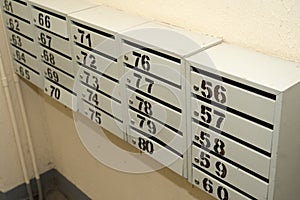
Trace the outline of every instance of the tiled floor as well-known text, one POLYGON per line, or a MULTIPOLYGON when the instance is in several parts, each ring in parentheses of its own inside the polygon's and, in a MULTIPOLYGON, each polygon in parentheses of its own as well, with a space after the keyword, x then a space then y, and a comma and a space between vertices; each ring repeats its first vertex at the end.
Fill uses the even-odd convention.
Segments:
POLYGON ((68 200, 62 193, 57 190, 52 190, 48 192, 45 196, 45 200, 68 200))

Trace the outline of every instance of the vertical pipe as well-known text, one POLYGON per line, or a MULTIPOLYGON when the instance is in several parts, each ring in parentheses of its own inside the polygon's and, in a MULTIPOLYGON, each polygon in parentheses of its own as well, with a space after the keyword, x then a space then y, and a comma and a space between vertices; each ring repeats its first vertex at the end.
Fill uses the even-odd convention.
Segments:
POLYGON ((14 74, 13 75, 14 79, 19 103, 20 105, 22 117, 24 121, 25 131, 30 153, 32 163, 35 177, 37 184, 39 199, 40 200, 41 200, 43 199, 43 195, 42 188, 40 180, 40 175, 37 167, 36 158, 31 136, 30 131, 28 120, 26 113, 23 99, 20 87, 19 79, 18 75, 14 74))
POLYGON ((26 165, 25 163, 24 154, 21 143, 20 136, 16 121, 16 117, 13 109, 12 100, 9 89, 8 84, 7 78, 5 72, 2 61, 2 58, 0 54, 0 71, 1 79, 5 93, 6 99, 8 106, 10 117, 12 123, 15 140, 16 142, 19 159, 23 173, 23 175, 26 185, 26 187, 29 197, 30 200, 33 200, 33 196, 29 178, 26 165))

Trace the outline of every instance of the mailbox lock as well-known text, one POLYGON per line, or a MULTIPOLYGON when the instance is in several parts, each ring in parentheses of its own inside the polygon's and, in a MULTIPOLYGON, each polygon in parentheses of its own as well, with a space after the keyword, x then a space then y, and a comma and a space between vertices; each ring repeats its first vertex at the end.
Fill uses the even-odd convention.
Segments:
POLYGON ((196 85, 194 85, 193 88, 195 91, 199 91, 199 87, 196 85))
POLYGON ((136 140, 134 139, 132 139, 132 143, 135 145, 136 144, 136 140))

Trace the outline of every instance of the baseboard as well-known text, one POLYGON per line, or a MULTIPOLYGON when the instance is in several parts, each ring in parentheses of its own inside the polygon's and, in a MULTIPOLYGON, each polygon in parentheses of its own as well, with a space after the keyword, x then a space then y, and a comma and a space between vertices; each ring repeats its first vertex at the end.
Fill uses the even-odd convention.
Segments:
POLYGON ((61 174, 56 170, 55 169, 56 174, 55 181, 55 183, 58 188, 60 192, 66 196, 68 200, 92 200, 84 193, 71 182, 67 179, 61 174))
MULTIPOLYGON (((42 174, 40 179, 42 184, 44 196, 48 194, 52 190, 58 190, 69 200, 90 200, 90 198, 80 190, 72 183, 68 180, 61 174, 55 169, 52 169, 42 174)), ((28 199, 27 195, 26 186, 25 184, 22 184, 9 191, 4 193, 0 192, 0 200, 26 200, 28 199)), ((35 199, 38 199, 36 183, 35 180, 31 180, 30 184, 32 188, 35 199)))

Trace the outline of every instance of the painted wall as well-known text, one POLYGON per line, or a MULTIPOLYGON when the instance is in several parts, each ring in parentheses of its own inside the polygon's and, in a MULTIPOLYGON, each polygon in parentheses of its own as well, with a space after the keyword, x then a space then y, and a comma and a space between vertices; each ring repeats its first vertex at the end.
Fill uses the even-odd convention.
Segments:
MULTIPOLYGON (((75 130, 71 111, 63 106, 55 102, 40 91, 22 81, 23 93, 32 131, 34 144, 39 162, 40 171, 44 171, 54 166, 65 176, 93 199, 191 199, 212 199, 199 190, 194 188, 181 177, 166 169, 147 174, 137 175, 122 173, 108 168, 95 160, 82 145, 75 130)), ((148 18, 152 18, 193 30, 223 38, 227 42, 232 43, 286 59, 300 62, 300 1, 294 0, 249 0, 245 1, 237 0, 145 0, 141 1, 135 0, 99 0, 99 2, 148 18)), ((1 111, 0 120, 0 191, 6 191, 22 183, 22 174, 18 163, 16 149, 2 88, 0 88, 0 107, 1 111)), ((4 43, 0 42, 0 48, 4 63, 7 69, 12 66, 7 58, 7 48, 4 43)), ((126 144, 114 139, 122 148, 128 148, 126 144)), ((14 91, 12 82, 10 81, 11 92, 14 91)), ((22 123, 18 125, 23 135, 22 123)), ((17 112, 19 106, 14 102, 17 112)), ((1 27, 0 39, 3 33, 1 27)), ((11 73, 8 78, 11 80, 11 73)))
POLYGON ((128 0, 124 1, 120 0, 97 0, 104 4, 108 5, 149 18, 155 19, 180 26, 191 30, 200 32, 218 37, 222 37, 224 41, 256 50, 268 54, 283 58, 289 60, 300 62, 300 8, 300 0, 205 0, 128 0))
MULTIPOLYGON (((0 119, 0 192, 6 192, 24 182, 24 180, 20 164, 16 145, 7 104, 6 98, 1 80, 0 82, 0 112, 1 110, 0 119)), ((44 172, 52 168, 53 168, 51 145, 48 140, 48 130, 44 115, 44 101, 40 93, 42 92, 35 87, 22 81, 21 82, 21 87, 23 91, 24 101, 30 126, 32 136, 37 159, 39 171, 44 172)), ((3 29, 1 13, 0 14, 0 36, 1 40, 0 45, 0 53, 8 81, 14 109, 20 134, 20 136, 24 150, 24 154, 30 178, 33 177, 32 165, 30 161, 30 157, 24 129, 24 125, 21 117, 19 104, 18 104, 15 86, 12 76, 12 65, 9 56, 8 47, 4 38, 6 37, 3 29)))

